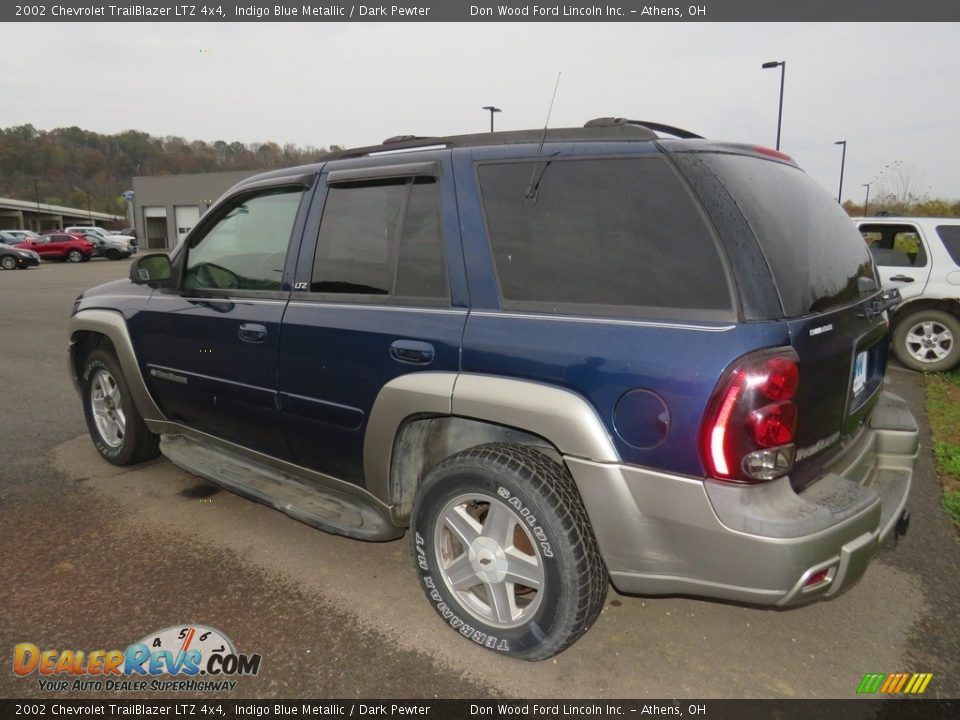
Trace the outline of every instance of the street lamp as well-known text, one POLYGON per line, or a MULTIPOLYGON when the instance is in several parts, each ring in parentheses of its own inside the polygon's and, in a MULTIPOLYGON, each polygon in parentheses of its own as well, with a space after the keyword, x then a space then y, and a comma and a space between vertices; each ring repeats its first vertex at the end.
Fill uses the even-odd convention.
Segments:
POLYGON ((872 183, 865 183, 861 185, 866 188, 866 193, 864 207, 864 217, 868 216, 868 205, 869 199, 870 187, 872 183))
POLYGON ((93 220, 92 214, 90 194, 88 190, 84 190, 87 200, 88 210, 88 214, 91 227, 95 224, 93 220))
POLYGON ((781 76, 779 102, 777 130, 776 149, 779 150, 780 146, 782 115, 784 90, 785 70, 786 61, 770 61, 762 64, 762 69, 771 69, 779 66, 781 69, 781 76))
POLYGON ((485 106, 481 108, 490 112, 490 132, 494 132, 494 113, 501 112, 501 109, 491 105, 492 106, 485 106))
POLYGON ((847 141, 841 140, 834 143, 836 145, 842 145, 842 156, 840 176, 838 195, 838 203, 842 203, 841 198, 844 172, 845 160, 847 141))
POLYGON ((37 211, 37 232, 41 232, 41 215, 39 194, 38 185, 38 180, 33 178, 33 182, 35 187, 35 195, 37 211))

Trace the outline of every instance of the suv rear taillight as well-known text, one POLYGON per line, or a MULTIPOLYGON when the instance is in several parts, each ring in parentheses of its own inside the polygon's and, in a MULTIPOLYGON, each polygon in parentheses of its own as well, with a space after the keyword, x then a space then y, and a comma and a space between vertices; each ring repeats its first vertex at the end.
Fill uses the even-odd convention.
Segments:
POLYGON ((792 348, 778 348, 752 353, 739 359, 724 372, 710 401, 701 430, 701 450, 708 473, 714 478, 739 482, 754 482, 772 479, 787 474, 792 469, 795 456, 794 436, 797 424, 797 408, 793 400, 799 384, 798 356, 792 348))

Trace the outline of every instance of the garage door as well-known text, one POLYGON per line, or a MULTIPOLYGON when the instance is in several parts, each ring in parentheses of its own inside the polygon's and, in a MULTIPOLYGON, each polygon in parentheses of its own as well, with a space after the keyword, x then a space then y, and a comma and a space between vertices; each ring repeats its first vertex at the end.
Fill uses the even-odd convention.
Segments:
POLYGON ((198 206, 175 206, 175 218, 178 243, 182 241, 187 234, 194 226, 198 222, 200 215, 198 206))

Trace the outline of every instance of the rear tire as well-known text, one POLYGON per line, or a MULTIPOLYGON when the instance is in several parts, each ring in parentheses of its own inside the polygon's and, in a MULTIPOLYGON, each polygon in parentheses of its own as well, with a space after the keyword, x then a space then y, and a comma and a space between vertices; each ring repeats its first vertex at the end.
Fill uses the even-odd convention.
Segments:
POLYGON ((159 456, 159 436, 149 430, 137 409, 119 363, 112 352, 98 348, 89 354, 84 362, 81 379, 85 417, 90 435, 99 453, 108 461, 116 465, 130 465, 146 461, 159 456))
POLYGON ((532 447, 508 444, 489 444, 456 453, 430 472, 418 491, 410 521, 413 557, 422 586, 432 606, 453 629, 483 647, 523 660, 544 660, 564 650, 588 630, 602 609, 609 581, 579 493, 567 469, 532 447))
POLYGON ((946 372, 960 364, 960 320, 956 316, 944 311, 929 309, 913 312, 900 319, 893 333, 892 340, 893 350, 898 360, 905 366, 913 370, 924 372, 946 372))

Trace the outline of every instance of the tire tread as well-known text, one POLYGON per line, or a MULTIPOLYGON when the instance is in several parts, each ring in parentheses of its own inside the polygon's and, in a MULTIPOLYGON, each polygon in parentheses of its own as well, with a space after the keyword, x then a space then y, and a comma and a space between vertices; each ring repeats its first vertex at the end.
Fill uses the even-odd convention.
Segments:
POLYGON ((532 446, 506 443, 494 443, 474 447, 454 454, 438 465, 432 472, 467 463, 475 463, 500 472, 508 470, 544 499, 559 518, 561 527, 573 552, 575 564, 576 589, 571 599, 575 604, 575 612, 570 615, 565 627, 560 627, 550 640, 516 657, 527 660, 541 660, 562 652, 582 636, 591 627, 603 608, 609 583, 608 575, 584 505, 572 477, 566 468, 532 446))

